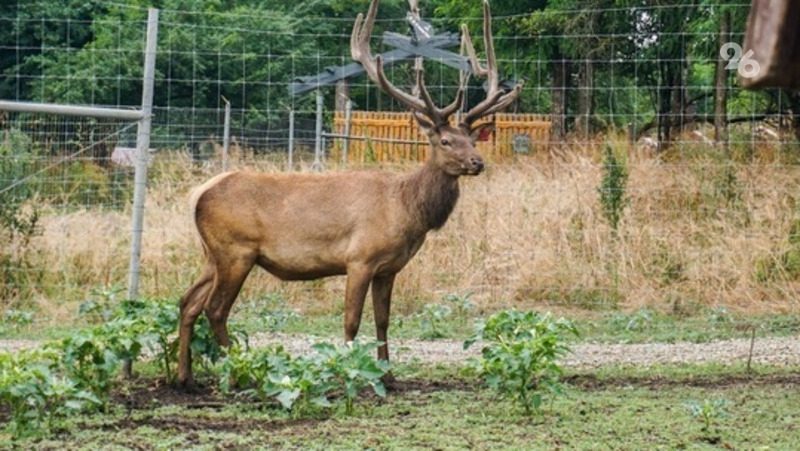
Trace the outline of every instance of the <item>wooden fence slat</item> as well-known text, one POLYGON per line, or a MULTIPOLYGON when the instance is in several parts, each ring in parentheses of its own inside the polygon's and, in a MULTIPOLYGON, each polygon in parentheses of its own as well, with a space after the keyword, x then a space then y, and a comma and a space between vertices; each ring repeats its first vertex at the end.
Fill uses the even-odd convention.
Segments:
MULTIPOLYGON (((522 134, 530 135, 531 142, 531 152, 547 150, 551 124, 548 115, 532 114, 499 113, 478 123, 494 121, 494 130, 488 141, 478 142, 476 147, 480 153, 490 161, 500 161, 514 158, 514 136, 522 134)), ((351 135, 382 139, 417 141, 428 141, 426 137, 410 113, 353 111, 351 117, 351 135)), ((364 163, 374 161, 382 162, 425 161, 428 157, 429 147, 425 145, 357 140, 351 140, 349 148, 348 162, 364 163)), ((345 120, 343 112, 335 112, 333 129, 340 134, 344 134, 345 120)), ((336 156, 340 159, 342 148, 342 140, 337 140, 334 150, 336 156)))

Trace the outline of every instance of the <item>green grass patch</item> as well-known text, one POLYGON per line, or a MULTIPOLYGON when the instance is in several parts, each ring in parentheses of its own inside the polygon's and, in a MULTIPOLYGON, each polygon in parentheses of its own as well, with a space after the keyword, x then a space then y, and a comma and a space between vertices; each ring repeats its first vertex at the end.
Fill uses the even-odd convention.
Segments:
POLYGON ((375 449, 462 449, 466 448, 549 449, 718 449, 722 447, 741 449, 794 449, 800 434, 800 414, 795 407, 800 403, 800 368, 761 367, 748 376, 743 368, 708 366, 657 367, 645 369, 609 368, 590 373, 567 373, 567 394, 543 406, 543 415, 531 417, 512 404, 501 400, 457 366, 409 366, 395 368, 400 378, 398 388, 384 400, 363 393, 352 417, 336 411, 294 419, 278 407, 249 401, 219 402, 212 391, 197 395, 170 395, 171 389, 151 385, 130 387, 129 397, 150 393, 152 400, 129 409, 119 403, 109 413, 74 418, 61 422, 49 437, 31 438, 12 444, 20 449, 43 448, 89 448, 207 449, 230 448, 375 449), (719 407, 704 418, 692 410, 706 405, 719 407))

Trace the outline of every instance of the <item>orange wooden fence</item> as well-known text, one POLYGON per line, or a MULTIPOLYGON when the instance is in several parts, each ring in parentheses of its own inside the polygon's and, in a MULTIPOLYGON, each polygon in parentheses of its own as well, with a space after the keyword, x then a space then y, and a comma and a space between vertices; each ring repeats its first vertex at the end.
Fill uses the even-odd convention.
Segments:
MULTIPOLYGON (((351 139, 348 148, 348 163, 420 161, 427 159, 429 148, 427 139, 410 113, 353 111, 351 117, 350 136, 356 138, 362 137, 367 139, 351 139)), ((527 135, 531 154, 547 149, 550 136, 550 121, 548 116, 543 115, 502 113, 491 116, 484 120, 495 122, 494 131, 487 141, 478 142, 477 149, 488 161, 500 161, 514 156, 514 138, 523 139, 527 135)), ((345 135, 345 112, 336 112, 334 119, 334 135, 345 135)), ((331 158, 341 162, 344 145, 344 139, 336 139, 331 158)))

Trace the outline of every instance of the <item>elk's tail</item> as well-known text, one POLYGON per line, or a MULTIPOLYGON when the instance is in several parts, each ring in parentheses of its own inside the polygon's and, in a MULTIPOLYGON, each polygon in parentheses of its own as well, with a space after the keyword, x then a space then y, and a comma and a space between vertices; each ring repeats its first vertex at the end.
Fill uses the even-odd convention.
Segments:
POLYGON ((199 230, 197 219, 197 207, 203 195, 223 180, 235 172, 226 172, 213 177, 193 190, 190 195, 190 205, 191 219, 194 224, 202 245, 205 255, 208 256, 208 249, 201 230, 199 230))

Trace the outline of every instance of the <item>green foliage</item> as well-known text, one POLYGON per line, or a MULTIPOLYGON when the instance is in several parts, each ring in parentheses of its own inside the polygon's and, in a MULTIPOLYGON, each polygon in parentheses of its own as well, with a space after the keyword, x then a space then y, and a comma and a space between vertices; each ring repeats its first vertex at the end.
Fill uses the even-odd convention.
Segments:
POLYGON ((25 134, 13 129, 0 136, 0 280, 4 280, 0 287, 0 298, 5 299, 23 298, 30 289, 37 286, 43 271, 33 263, 33 251, 30 247, 31 239, 38 235, 39 213, 35 205, 24 203, 32 194, 24 184, 11 188, 13 184, 27 175, 33 158, 31 140, 25 134))
POLYGON ((119 357, 112 345, 112 341, 107 339, 105 330, 101 328, 97 328, 89 330, 80 331, 51 346, 59 353, 64 374, 77 388, 91 392, 100 400, 105 403, 114 378, 118 372, 120 361, 119 357))
MULTIPOLYGON (((180 313, 178 305, 174 300, 153 300, 125 301, 121 306, 114 320, 108 327, 115 329, 108 336, 125 338, 121 345, 130 345, 132 350, 147 348, 153 353, 155 359, 160 362, 166 381, 171 382, 174 376, 172 369, 177 357, 178 339, 175 333, 178 327, 180 313)), ((223 351, 217 342, 206 318, 202 315, 196 323, 190 346, 194 355, 198 357, 205 370, 210 371, 212 365, 222 359, 223 351)), ((248 336, 235 325, 230 325, 231 341, 235 344, 247 342, 248 336)), ((131 352, 127 359, 136 360, 139 356, 139 352, 131 352)))
POLYGON ((271 293, 244 305, 243 308, 247 309, 251 315, 250 316, 257 317, 260 322, 258 327, 270 332, 281 332, 291 322, 299 319, 300 315, 294 311, 285 307, 287 303, 286 299, 278 293, 271 293))
POLYGON ((649 329, 653 324, 653 318, 654 314, 652 310, 645 308, 643 308, 631 314, 617 313, 612 316, 611 323, 613 327, 630 332, 634 331, 639 332, 649 329))
MULTIPOLYGON (((154 359, 160 363, 167 381, 171 381, 173 376, 171 368, 174 364, 177 347, 175 333, 180 312, 176 302, 165 300, 124 301, 114 306, 109 301, 105 307, 114 313, 100 325, 74 332, 67 338, 47 344, 42 351, 29 351, 16 354, 0 354, 0 402, 11 411, 11 433, 18 436, 49 428, 52 419, 105 407, 123 360, 137 361, 148 348, 154 359)), ((198 321, 191 347, 208 366, 221 358, 222 352, 216 343, 206 322, 198 321)), ((99 292, 107 300, 117 292, 113 289, 99 292)), ((242 334, 234 333, 237 342, 242 334)))
POLYGON ((267 392, 271 389, 270 380, 275 378, 275 375, 282 375, 287 373, 292 358, 281 346, 264 348, 256 350, 246 349, 239 346, 232 346, 225 357, 220 363, 219 370, 219 382, 221 391, 226 394, 232 393, 235 388, 243 389, 242 393, 256 395, 263 400, 269 398, 267 392))
POLYGON ((722 398, 713 400, 705 399, 702 402, 694 401, 687 402, 686 406, 692 416, 701 422, 702 426, 701 430, 706 434, 710 434, 714 428, 718 425, 719 421, 727 416, 728 401, 722 398))
POLYGON ((118 303, 117 296, 124 291, 124 288, 116 286, 105 288, 95 288, 90 291, 90 298, 81 303, 79 306, 78 314, 87 320, 91 323, 96 324, 110 320, 118 307, 118 303))
POLYGON ((424 339, 437 339, 446 337, 445 329, 447 320, 452 315, 452 310, 449 305, 437 304, 426 304, 417 315, 422 329, 421 337, 424 339))
POLYGON ((374 356, 375 352, 382 343, 377 342, 363 343, 355 341, 342 346, 337 346, 327 343, 316 344, 314 348, 318 354, 318 360, 323 369, 322 378, 330 380, 332 384, 343 391, 345 400, 345 413, 350 416, 353 412, 353 403, 359 392, 363 389, 369 387, 380 397, 385 397, 386 391, 381 379, 389 370, 389 362, 381 360, 376 360, 374 356))
POLYGON ((43 351, 28 351, 0 354, 0 403, 9 409, 10 419, 8 426, 10 432, 16 439, 42 430, 46 431, 50 429, 54 420, 60 418, 93 410, 103 404, 91 390, 83 389, 79 383, 66 376, 60 371, 61 357, 51 349, 43 351))
POLYGON ((12 309, 9 309, 4 312, 2 319, 2 326, 9 325, 17 332, 30 326, 33 322, 34 318, 34 313, 30 311, 24 311, 12 309))
POLYGON ((329 398, 333 393, 341 393, 345 401, 345 414, 353 414, 354 402, 359 392, 370 386, 376 394, 383 397, 386 391, 381 379, 389 370, 388 362, 378 361, 372 356, 380 343, 362 343, 357 341, 343 346, 321 343, 314 345, 315 355, 293 358, 280 347, 257 350, 247 350, 234 346, 221 362, 219 374, 221 391, 231 393, 236 386, 242 394, 253 395, 262 400, 275 399, 283 407, 298 415, 312 408, 328 407, 332 405, 329 398))
POLYGON ((470 299, 473 293, 468 293, 464 295, 452 294, 446 295, 443 300, 452 307, 454 314, 459 321, 463 323, 466 322, 471 313, 475 307, 474 303, 470 299))
POLYGON ((565 335, 578 335, 577 329, 571 322, 564 319, 553 319, 550 314, 541 315, 535 312, 523 312, 509 310, 496 313, 477 325, 475 336, 464 343, 465 350, 478 340, 482 340, 486 343, 476 364, 477 372, 485 379, 487 385, 523 408, 526 414, 540 412, 541 405, 547 396, 557 396, 563 392, 559 379, 562 373, 558 360, 570 350, 564 343, 565 335))
POLYGON ((603 216, 616 234, 624 209, 628 202, 626 195, 626 188, 628 177, 627 167, 625 160, 617 154, 610 145, 606 145, 602 167, 603 172, 601 184, 598 190, 600 197, 600 202, 603 216))

